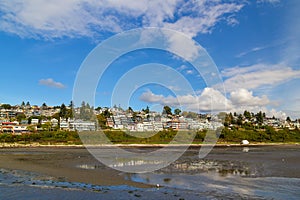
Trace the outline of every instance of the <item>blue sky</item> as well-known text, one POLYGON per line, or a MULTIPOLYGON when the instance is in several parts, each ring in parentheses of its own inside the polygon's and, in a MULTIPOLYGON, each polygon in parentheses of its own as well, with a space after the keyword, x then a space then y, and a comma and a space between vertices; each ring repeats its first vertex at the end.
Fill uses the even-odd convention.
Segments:
MULTIPOLYGON (((151 27, 166 28, 180 32, 199 43, 207 52, 216 65, 224 84, 225 93, 219 92, 216 85, 207 85, 190 63, 166 51, 147 49, 132 52, 122 56, 112 63, 102 77, 95 92, 95 106, 111 106, 116 103, 124 107, 131 106, 135 109, 145 108, 148 104, 151 109, 160 110, 163 105, 201 112, 210 111, 212 101, 217 111, 220 103, 226 101, 227 111, 242 111, 246 109, 255 112, 262 109, 270 116, 300 118, 300 58, 300 18, 299 14, 300 4, 298 0, 281 1, 277 0, 236 1, 208 0, 191 1, 183 0, 150 1, 144 0, 137 1, 117 0, 68 0, 64 1, 54 0, 27 1, 21 0, 2 0, 0 4, 0 63, 1 69, 0 90, 0 103, 19 104, 23 101, 38 105, 44 102, 50 105, 68 104, 72 98, 74 85, 77 74, 84 60, 95 47, 116 34, 136 28, 151 27), (117 98, 113 91, 118 91, 119 83, 123 86, 130 85, 134 80, 125 77, 135 69, 138 77, 155 77, 155 83, 142 85, 131 90, 129 99, 120 94, 117 98), (191 84, 192 90, 187 90, 187 86, 166 70, 177 71, 191 84), (169 81, 164 85, 157 83, 160 76, 169 81), (156 70, 157 63, 161 63, 161 70, 156 70), (139 71, 138 65, 146 68, 139 71), (151 66, 146 63, 154 63, 151 72, 151 66), (191 106, 198 101, 198 107, 191 106), (176 103, 180 99, 180 105, 176 103), (159 72, 156 76, 154 72, 159 72)), ((188 52, 187 45, 179 42, 179 47, 188 52)))

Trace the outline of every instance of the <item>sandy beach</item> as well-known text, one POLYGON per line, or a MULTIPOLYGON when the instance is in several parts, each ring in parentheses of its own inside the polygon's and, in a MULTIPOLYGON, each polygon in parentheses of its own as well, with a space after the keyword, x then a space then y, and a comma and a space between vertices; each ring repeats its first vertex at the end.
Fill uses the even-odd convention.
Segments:
MULTIPOLYGON (((203 159, 199 159, 198 154, 200 146, 193 146, 178 160, 169 166, 152 173, 138 174, 132 174, 121 172, 110 168, 97 161, 84 147, 34 147, 0 148, 0 167, 3 176, 0 182, 0 198, 11 199, 30 199, 35 192, 53 199, 63 197, 62 199, 83 199, 87 196, 94 199, 157 199, 163 195, 165 199, 209 199, 213 198, 232 199, 265 199, 278 197, 291 199, 299 194, 300 172, 300 145, 251 145, 247 146, 235 145, 220 145, 215 147, 211 153, 203 159), (37 178, 32 178, 33 174, 28 176, 27 172, 38 173, 37 178), (22 188, 18 194, 13 192, 22 188), (25 193, 29 197, 23 198, 25 193), (161 185, 158 189, 155 184, 161 185), (281 187, 280 191, 275 187, 281 187)), ((153 150, 158 147, 126 146, 130 151, 153 150)), ((109 147, 102 147, 104 151, 109 152, 109 147)))

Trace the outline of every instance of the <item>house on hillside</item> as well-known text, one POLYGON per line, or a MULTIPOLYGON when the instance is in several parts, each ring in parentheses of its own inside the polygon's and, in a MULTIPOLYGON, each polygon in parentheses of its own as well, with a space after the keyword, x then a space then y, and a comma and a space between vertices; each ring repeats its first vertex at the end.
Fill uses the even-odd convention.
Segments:
POLYGON ((96 131, 96 126, 95 122, 90 121, 74 120, 70 120, 69 125, 69 130, 72 131, 96 131))
POLYGON ((32 126, 28 125, 20 124, 17 122, 2 122, 1 125, 1 129, 0 129, 2 133, 9 133, 15 135, 20 135, 26 133, 30 133, 30 131, 28 127, 30 126, 32 130, 37 130, 37 128, 36 126, 32 126))

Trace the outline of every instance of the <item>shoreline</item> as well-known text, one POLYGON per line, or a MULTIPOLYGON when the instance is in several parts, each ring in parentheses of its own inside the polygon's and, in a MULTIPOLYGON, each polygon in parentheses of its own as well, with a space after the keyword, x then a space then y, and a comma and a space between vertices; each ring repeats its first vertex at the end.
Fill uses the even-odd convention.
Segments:
POLYGON ((111 144, 89 145, 85 145, 79 144, 81 145, 71 144, 47 144, 33 143, 29 144, 13 143, 0 143, 0 149, 3 148, 30 148, 47 147, 60 148, 64 147, 77 148, 95 148, 100 147, 98 148, 104 147, 102 148, 117 147, 126 148, 135 147, 139 148, 164 147, 200 147, 204 146, 211 147, 211 146, 216 147, 242 147, 263 146, 288 146, 293 145, 295 146, 300 145, 300 143, 266 143, 261 143, 240 144, 236 143, 228 143, 206 144, 111 144))

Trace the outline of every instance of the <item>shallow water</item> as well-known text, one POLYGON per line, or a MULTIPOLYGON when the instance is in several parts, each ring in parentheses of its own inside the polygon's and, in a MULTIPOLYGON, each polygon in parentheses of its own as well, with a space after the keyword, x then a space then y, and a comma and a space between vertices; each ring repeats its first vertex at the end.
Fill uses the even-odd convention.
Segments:
POLYGON ((132 180, 152 184, 156 184, 173 188, 177 188, 190 190, 204 194, 213 192, 216 195, 227 197, 234 195, 241 197, 261 198, 272 199, 299 199, 300 195, 300 179, 298 178, 267 177, 263 177, 251 178, 241 177, 237 175, 229 175, 225 177, 219 175, 219 174, 208 172, 210 173, 196 175, 174 174, 142 174, 130 176, 132 180))
POLYGON ((299 147, 287 147, 247 147, 247 150, 243 147, 216 148, 207 158, 201 159, 197 157, 197 150, 191 150, 174 163, 167 167, 153 173, 139 174, 130 174, 128 178, 135 181, 151 184, 157 184, 168 187, 190 190, 204 194, 214 193, 214 195, 226 198, 234 196, 241 198, 284 199, 300 199, 300 168, 299 164, 300 154, 299 147))

